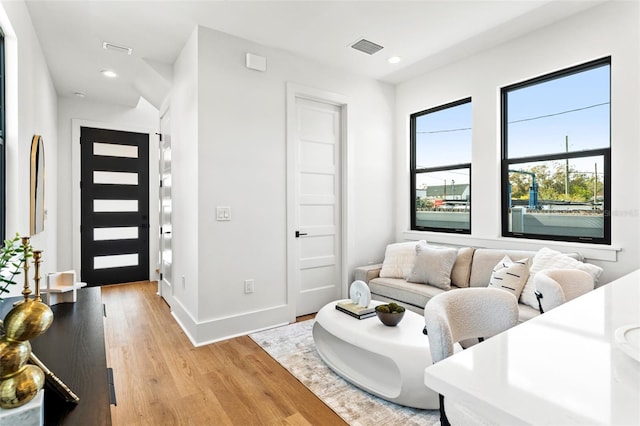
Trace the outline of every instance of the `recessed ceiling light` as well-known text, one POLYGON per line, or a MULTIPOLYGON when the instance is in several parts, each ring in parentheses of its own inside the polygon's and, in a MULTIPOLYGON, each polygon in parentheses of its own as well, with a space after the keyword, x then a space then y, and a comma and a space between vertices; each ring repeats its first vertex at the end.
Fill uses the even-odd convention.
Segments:
POLYGON ((81 98, 85 98, 86 96, 86 94, 82 92, 74 92, 74 95, 81 98))
POLYGON ((390 64, 396 64, 400 62, 401 60, 401 58, 397 56, 393 56, 387 59, 390 64))
POLYGON ((109 78, 113 78, 117 77, 117 75, 114 71, 110 70, 101 70, 102 75, 109 78))

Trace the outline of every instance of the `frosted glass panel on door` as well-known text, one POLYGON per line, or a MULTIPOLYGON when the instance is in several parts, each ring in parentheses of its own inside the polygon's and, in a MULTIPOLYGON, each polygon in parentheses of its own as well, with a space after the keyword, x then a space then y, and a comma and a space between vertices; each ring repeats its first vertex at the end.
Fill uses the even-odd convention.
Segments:
POLYGON ((138 146, 94 142, 93 145, 93 154, 97 156, 122 157, 127 158, 138 158, 138 146))
POLYGON ((94 202, 94 212, 138 212, 138 200, 107 200, 96 199, 94 202))
POLYGON ((94 256, 94 269, 101 269, 121 267, 134 266, 138 266, 138 253, 134 254, 113 255, 101 256, 94 256))
POLYGON ((131 185, 138 185, 138 173, 126 172, 93 171, 93 184, 108 184, 131 185))
POLYGON ((171 170, 171 148, 167 148, 163 151, 162 156, 163 162, 163 166, 161 171, 166 172, 170 172, 171 170))
POLYGON ((171 201, 165 201, 167 200, 163 201, 163 205, 161 211, 161 218, 162 222, 161 225, 163 229, 163 232, 170 232, 172 231, 171 226, 171 201))
POLYGON ((162 176, 162 186, 163 188, 166 187, 170 188, 172 185, 172 178, 170 173, 163 173, 162 176))
POLYGON ((160 188, 161 195, 162 201, 163 199, 163 204, 165 204, 165 202, 169 202, 170 205, 171 195, 171 186, 169 185, 164 185, 164 183, 161 189, 160 188))
MULTIPOLYGON (((167 282, 171 282, 172 272, 171 253, 169 249, 169 260, 163 262, 163 279, 167 279, 167 282)), ((167 256, 167 254, 163 254, 163 256, 167 256)))
POLYGON ((116 240, 125 239, 138 239, 138 227, 106 227, 104 228, 94 228, 94 241, 116 240))

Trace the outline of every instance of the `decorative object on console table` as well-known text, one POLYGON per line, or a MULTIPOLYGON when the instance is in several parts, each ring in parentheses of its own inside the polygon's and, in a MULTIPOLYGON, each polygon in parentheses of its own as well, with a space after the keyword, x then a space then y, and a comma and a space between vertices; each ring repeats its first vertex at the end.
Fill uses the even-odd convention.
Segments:
POLYGON ((392 303, 379 305, 375 307, 375 312, 378 317, 383 324, 387 326, 395 326, 400 323, 403 317, 405 312, 405 308, 393 302, 392 303))
POLYGON ((47 286, 43 291, 48 293, 50 306, 59 303, 73 303, 77 301, 77 290, 87 285, 85 282, 76 282, 76 274, 74 270, 52 273, 47 274, 47 286))
POLYGON ((39 367, 45 375, 45 384, 47 388, 58 395, 66 402, 77 404, 81 400, 69 387, 44 365, 40 359, 32 352, 29 358, 30 363, 39 367))
MULTIPOLYGON (((43 334, 49 327, 53 320, 53 313, 49 307, 40 300, 39 285, 36 285, 36 291, 34 299, 30 298, 29 277, 28 273, 29 265, 27 260, 32 252, 28 237, 22 237, 22 261, 24 272, 24 287, 23 292, 24 300, 18 301, 15 305, 7 314, 3 322, 4 334, 0 339, 0 385, 0 407, 8 409, 22 406, 32 400, 42 388, 45 380, 43 371, 38 367, 27 363, 31 352, 31 347, 29 340, 43 334)), ((35 251, 33 254, 35 266, 35 282, 39 283, 39 269, 41 261, 41 251, 35 251)))

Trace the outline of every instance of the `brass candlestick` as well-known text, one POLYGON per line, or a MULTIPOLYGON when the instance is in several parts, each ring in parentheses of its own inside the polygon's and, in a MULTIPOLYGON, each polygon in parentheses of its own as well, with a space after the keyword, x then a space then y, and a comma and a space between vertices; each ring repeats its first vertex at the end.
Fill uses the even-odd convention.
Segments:
POLYGON ((35 294, 34 301, 42 301, 40 293, 40 265, 42 261, 42 250, 33 250, 34 263, 35 267, 34 282, 35 294))
POLYGON ((24 296, 25 301, 28 300, 29 296, 31 293, 29 286, 28 270, 29 270, 28 258, 30 254, 30 237, 22 237, 23 255, 24 282, 24 287, 22 293, 24 296))

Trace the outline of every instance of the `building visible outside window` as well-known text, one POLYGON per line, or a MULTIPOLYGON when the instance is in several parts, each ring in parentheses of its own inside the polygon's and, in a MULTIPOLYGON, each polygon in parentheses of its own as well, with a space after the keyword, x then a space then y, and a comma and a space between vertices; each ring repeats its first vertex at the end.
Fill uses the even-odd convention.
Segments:
POLYGON ((410 115, 411 138, 411 229, 433 231, 467 233, 471 233, 471 162, 472 128, 471 99, 468 98, 410 115))
POLYGON ((506 87, 502 89, 502 137, 503 141, 502 178, 502 227, 504 236, 610 244, 610 81, 611 58, 605 58, 506 87))
POLYGON ((5 116, 5 66, 4 43, 4 33, 0 27, 0 241, 4 241, 6 233, 6 190, 5 151, 5 131, 6 127, 5 116))

